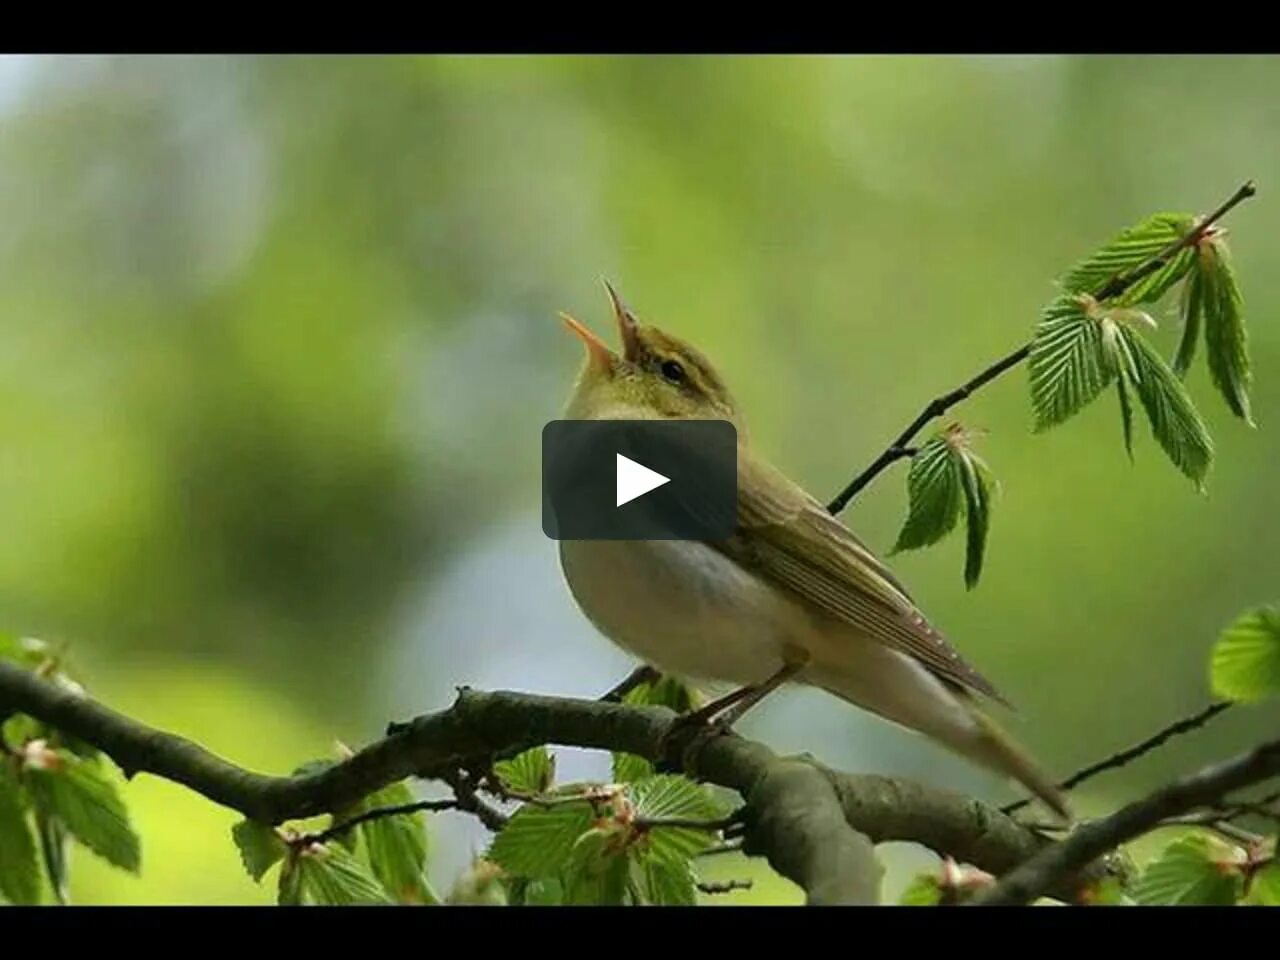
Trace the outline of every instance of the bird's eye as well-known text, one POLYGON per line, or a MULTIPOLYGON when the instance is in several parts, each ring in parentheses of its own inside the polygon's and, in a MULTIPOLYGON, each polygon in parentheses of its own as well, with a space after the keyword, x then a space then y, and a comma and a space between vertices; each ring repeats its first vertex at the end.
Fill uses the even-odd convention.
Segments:
POLYGON ((684 382, 686 375, 684 369, 681 364, 674 360, 666 360, 661 365, 660 369, 664 378, 674 384, 679 384, 684 382))

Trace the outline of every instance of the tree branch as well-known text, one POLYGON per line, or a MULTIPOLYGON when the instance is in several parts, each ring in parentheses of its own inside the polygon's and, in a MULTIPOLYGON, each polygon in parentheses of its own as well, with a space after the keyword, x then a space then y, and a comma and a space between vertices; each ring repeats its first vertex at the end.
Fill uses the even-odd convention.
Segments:
POLYGON ((994 887, 975 899, 972 903, 987 905, 1019 905, 1032 902, 1060 885, 1063 879, 1116 847, 1149 831, 1164 821, 1200 807, 1216 805, 1226 794, 1280 774, 1280 739, 1263 744, 1237 757, 1178 780, 1104 818, 1083 825, 1062 842, 1042 850, 1002 877, 994 887))
MULTIPOLYGON (((873 480, 892 463, 912 456, 911 441, 931 421, 944 415, 949 409, 1020 363, 1029 356, 1031 348, 1029 342, 998 360, 960 386, 930 401, 921 412, 870 465, 854 478, 828 505, 828 512, 838 514, 873 480)), ((1211 226, 1242 202, 1256 194, 1256 185, 1249 180, 1209 215, 1200 219, 1195 228, 1135 269, 1112 277, 1093 297, 1100 301, 1117 296, 1162 267, 1180 251, 1199 242, 1211 226)))
MULTIPOLYGON (((1100 761, 1079 770, 1058 784, 1060 790, 1067 792, 1097 775, 1110 770, 1120 768, 1161 746, 1171 738, 1199 729, 1232 705, 1231 701, 1218 701, 1193 716, 1178 720, 1137 744, 1100 761)), ((1031 799, 1024 799, 1002 807, 1000 811, 1010 816, 1030 804, 1031 799)))
POLYGON ((676 713, 662 707, 634 706, 505 692, 489 693, 462 689, 452 707, 396 726, 395 732, 320 772, 295 776, 270 776, 242 769, 184 738, 149 727, 10 664, 0 662, 0 708, 25 713, 102 749, 130 776, 145 772, 166 778, 261 822, 274 824, 338 810, 387 785, 414 775, 444 780, 454 786, 461 809, 475 785, 457 772, 544 743, 629 752, 662 764, 681 759, 688 774, 737 791, 744 799, 744 853, 765 856, 773 868, 805 890, 810 903, 869 903, 877 899, 880 872, 872 844, 887 841, 915 841, 993 873, 1005 872, 1049 842, 991 807, 960 794, 894 778, 840 774, 804 758, 780 758, 764 746, 729 733, 711 736, 679 726, 676 713))

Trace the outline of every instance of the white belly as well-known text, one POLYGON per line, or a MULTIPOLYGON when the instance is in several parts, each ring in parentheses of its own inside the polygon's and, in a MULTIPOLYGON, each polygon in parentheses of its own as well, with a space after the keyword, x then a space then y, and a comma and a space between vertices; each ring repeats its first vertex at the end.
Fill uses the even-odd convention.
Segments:
POLYGON ((693 541, 560 541, 561 561, 570 589, 582 610, 601 632, 630 653, 658 669, 695 681, 719 681, 735 684, 760 683, 782 667, 784 647, 802 630, 805 617, 797 606, 764 586, 757 578, 709 546, 693 541))

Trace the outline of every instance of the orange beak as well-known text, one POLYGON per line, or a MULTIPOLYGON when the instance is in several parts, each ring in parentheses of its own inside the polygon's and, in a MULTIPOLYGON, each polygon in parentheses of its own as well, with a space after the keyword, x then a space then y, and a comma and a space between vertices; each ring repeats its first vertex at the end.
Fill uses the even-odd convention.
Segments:
POLYGON ((604 284, 610 297, 616 322, 618 326, 623 347, 623 357, 629 361, 634 361, 639 354, 638 322, 635 316, 622 300, 612 285, 606 280, 604 284))
POLYGON ((615 356, 608 346, 590 329, 568 314, 562 312, 560 316, 566 327, 583 341, 592 367, 602 372, 608 371, 612 369, 615 356))

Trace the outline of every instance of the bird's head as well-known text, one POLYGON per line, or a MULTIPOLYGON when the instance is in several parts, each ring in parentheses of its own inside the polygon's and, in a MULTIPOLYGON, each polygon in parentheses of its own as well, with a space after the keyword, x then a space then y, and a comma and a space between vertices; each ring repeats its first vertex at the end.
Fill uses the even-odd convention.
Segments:
POLYGON ((610 285, 606 284, 621 339, 622 353, 616 353, 590 329, 566 313, 560 315, 565 324, 585 345, 586 355, 565 414, 569 419, 722 419, 734 423, 741 433, 743 426, 739 412, 725 384, 704 354, 685 342, 653 326, 641 324, 610 285))

